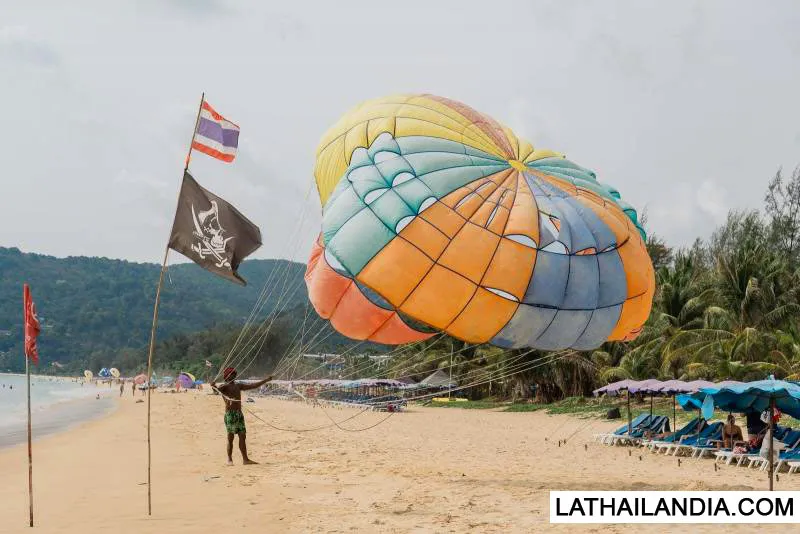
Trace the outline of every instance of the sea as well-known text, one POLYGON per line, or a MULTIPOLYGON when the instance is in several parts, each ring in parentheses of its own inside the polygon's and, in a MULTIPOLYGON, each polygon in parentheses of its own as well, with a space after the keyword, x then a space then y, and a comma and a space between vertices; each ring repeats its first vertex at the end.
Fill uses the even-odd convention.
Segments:
MULTIPOLYGON (((119 394, 119 386, 97 385, 69 377, 31 376, 31 406, 32 434, 34 439, 63 430, 87 420, 101 416, 113 410, 114 406, 113 397, 119 394)), ((0 447, 10 446, 27 441, 27 424, 26 379, 25 375, 9 374, 0 374, 0 447)))

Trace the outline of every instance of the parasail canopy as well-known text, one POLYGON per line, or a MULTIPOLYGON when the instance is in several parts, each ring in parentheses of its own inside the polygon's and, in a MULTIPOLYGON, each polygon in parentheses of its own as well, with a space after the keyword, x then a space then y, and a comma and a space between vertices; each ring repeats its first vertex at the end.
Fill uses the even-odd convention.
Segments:
POLYGON ((317 152, 315 175, 323 211, 321 233, 313 248, 305 277, 310 299, 317 313, 347 337, 389 344, 423 340, 440 331, 470 343, 488 343, 509 348, 531 347, 544 350, 593 349, 610 340, 630 340, 637 336, 650 311, 655 285, 654 274, 636 212, 613 187, 598 182, 594 173, 549 150, 537 149, 491 118, 458 102, 428 94, 389 97, 365 102, 347 114, 324 135, 317 152))
POLYGON ((143 374, 139 374, 134 377, 134 383, 139 385, 147 383, 147 375, 143 374))
POLYGON ((111 376, 114 378, 119 378, 120 376, 120 371, 116 368, 110 368, 109 371, 110 376, 111 376))
POLYGON ((88 370, 85 370, 83 374, 84 374, 84 376, 87 380, 91 380, 92 379, 94 375, 93 375, 92 371, 88 370))

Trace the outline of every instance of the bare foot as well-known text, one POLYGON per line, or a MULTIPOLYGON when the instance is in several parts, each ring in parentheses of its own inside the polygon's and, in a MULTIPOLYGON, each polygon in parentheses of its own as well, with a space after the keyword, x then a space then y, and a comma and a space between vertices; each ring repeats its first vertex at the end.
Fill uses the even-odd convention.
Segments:
POLYGON ((249 459, 247 459, 243 461, 243 465, 259 465, 257 464, 259 463, 249 459))
POLYGON ((232 466, 234 465, 232 460, 227 460, 226 465, 228 466, 232 466))

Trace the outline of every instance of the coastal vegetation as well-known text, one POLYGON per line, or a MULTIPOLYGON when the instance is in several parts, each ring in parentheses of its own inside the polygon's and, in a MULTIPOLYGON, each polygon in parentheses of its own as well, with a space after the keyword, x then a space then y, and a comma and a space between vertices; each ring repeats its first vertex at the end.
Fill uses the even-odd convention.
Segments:
MULTIPOLYGON (((650 317, 638 339, 629 343, 608 343, 593 352, 567 351, 559 354, 468 345, 443 335, 405 350, 365 343, 358 346, 331 330, 309 307, 302 278, 305 265, 279 260, 247 260, 240 269, 250 285, 241 289, 207 274, 191 263, 170 266, 160 317, 157 369, 190 371, 202 376, 206 359, 216 366, 222 363, 238 340, 241 328, 267 281, 271 290, 246 342, 267 316, 270 323, 238 357, 254 372, 272 370, 299 352, 352 352, 339 374, 354 378, 379 375, 418 380, 438 369, 446 370, 472 400, 534 398, 541 403, 589 395, 594 388, 618 379, 751 380, 768 376, 800 380, 800 171, 787 175, 779 171, 768 184, 761 210, 730 211, 725 222, 705 241, 698 240, 689 248, 674 248, 651 232, 647 245, 656 270, 657 289, 650 317), (381 362, 364 355, 390 353, 394 357, 381 362)), ((72 372, 114 365, 126 373, 139 372, 144 366, 158 266, 101 258, 55 258, 0 248, 0 299, 7 304, 0 309, 0 370, 20 371, 24 363, 21 354, 21 312, 10 304, 19 301, 23 281, 32 285, 45 328, 40 340, 44 362, 59 362, 59 368, 50 371, 72 372)), ((315 367, 296 358, 294 374, 312 373, 315 367)))

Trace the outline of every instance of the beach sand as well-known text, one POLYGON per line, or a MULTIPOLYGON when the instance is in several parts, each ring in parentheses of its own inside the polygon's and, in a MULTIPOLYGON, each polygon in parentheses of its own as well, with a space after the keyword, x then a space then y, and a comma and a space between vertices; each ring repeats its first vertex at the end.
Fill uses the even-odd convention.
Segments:
MULTIPOLYGON (((605 421, 543 414, 414 407, 402 414, 364 413, 340 426, 354 430, 381 423, 364 432, 347 432, 334 427, 317 432, 295 433, 274 430, 247 413, 251 456, 262 465, 242 466, 236 449, 233 468, 225 465, 221 398, 194 392, 183 394, 153 394, 153 516, 146 516, 146 405, 124 396, 114 414, 39 440, 34 449, 36 532, 73 534, 112 532, 116 534, 232 532, 246 527, 252 532, 701 532, 785 531, 786 526, 762 527, 742 525, 549 525, 549 490, 763 490, 768 486, 765 473, 723 466, 715 473, 713 461, 670 458, 591 443, 591 434, 619 426, 605 421)), ((27 459, 24 445, 0 450, 0 533, 27 531, 27 459)), ((245 406, 276 426, 305 429, 328 425, 359 413, 351 409, 323 409, 275 399, 260 399, 245 406)), ((782 475, 775 489, 800 490, 800 475, 782 475)))

